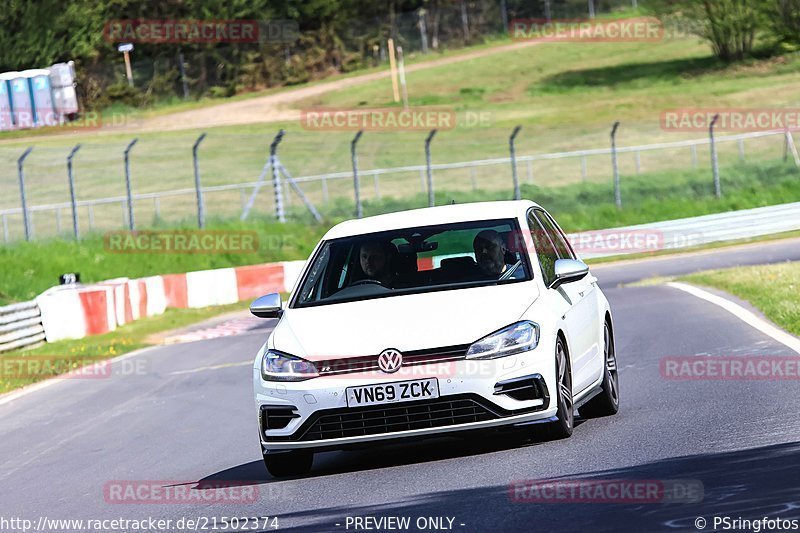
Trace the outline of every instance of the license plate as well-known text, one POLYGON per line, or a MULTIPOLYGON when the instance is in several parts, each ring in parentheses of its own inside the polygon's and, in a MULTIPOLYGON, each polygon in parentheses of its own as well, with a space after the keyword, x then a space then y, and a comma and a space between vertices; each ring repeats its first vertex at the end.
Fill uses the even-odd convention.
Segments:
POLYGON ((436 378, 417 380, 346 388, 347 407, 365 406, 435 398, 439 398, 438 382, 436 378))

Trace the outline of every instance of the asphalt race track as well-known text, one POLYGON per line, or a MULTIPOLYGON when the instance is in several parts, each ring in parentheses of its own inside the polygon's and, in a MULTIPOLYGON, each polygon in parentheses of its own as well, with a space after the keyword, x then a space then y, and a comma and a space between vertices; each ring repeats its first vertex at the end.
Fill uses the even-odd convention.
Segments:
POLYGON ((274 320, 241 335, 149 349, 114 366, 136 362, 138 372, 101 379, 66 380, 0 406, 0 517, 65 519, 159 518, 163 519, 277 516, 281 530, 346 531, 347 517, 411 517, 412 530, 418 517, 451 517, 454 531, 695 531, 696 517, 707 518, 710 532, 712 516, 800 518, 800 391, 797 380, 674 381, 661 378, 659 361, 666 356, 723 355, 797 355, 713 304, 667 286, 619 287, 643 277, 676 274, 709 268, 800 259, 800 241, 794 240, 616 265, 592 267, 610 301, 615 318, 622 401, 620 413, 614 417, 579 422, 571 439, 547 443, 531 430, 433 440, 406 446, 383 446, 364 451, 334 452, 317 455, 311 475, 300 479, 274 480, 265 472, 260 455, 251 386, 251 360, 274 320), (694 480, 703 483, 703 500, 695 503, 517 503, 510 497, 509 482, 526 479, 694 480), (168 503, 110 503, 103 489, 118 480, 142 480, 194 489, 226 483, 254 490, 256 502, 168 503))

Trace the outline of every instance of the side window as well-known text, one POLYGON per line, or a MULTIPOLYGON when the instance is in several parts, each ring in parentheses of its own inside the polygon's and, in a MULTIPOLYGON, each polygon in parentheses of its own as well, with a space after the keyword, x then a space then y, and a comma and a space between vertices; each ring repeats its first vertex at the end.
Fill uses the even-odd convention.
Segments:
POLYGON ((535 217, 532 211, 528 215, 528 224, 541 268, 545 285, 550 285, 555 278, 555 261, 559 258, 555 247, 542 226, 540 221, 535 217))
POLYGON ((543 211, 536 209, 535 212, 536 218, 540 221, 550 239, 554 245, 558 253, 558 257, 561 259, 575 259, 575 256, 568 242, 563 234, 549 215, 543 211))

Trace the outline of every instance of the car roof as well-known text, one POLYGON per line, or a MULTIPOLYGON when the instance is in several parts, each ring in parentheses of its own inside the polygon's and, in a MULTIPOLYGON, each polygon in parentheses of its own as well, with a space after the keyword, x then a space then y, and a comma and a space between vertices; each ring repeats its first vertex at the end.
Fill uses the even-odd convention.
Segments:
POLYGON ((336 225, 327 232, 323 238, 325 240, 411 227, 473 221, 512 218, 522 215, 530 208, 539 205, 529 200, 519 200, 515 201, 500 201, 478 202, 440 206, 396 212, 359 219, 348 220, 336 225))

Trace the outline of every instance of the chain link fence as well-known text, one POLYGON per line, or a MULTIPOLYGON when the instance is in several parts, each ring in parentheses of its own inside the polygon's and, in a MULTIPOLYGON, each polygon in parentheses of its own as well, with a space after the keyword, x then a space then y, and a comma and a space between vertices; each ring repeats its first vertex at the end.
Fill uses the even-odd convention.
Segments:
MULTIPOLYGON (((658 172, 698 169, 712 185, 709 137, 663 143, 618 147, 614 157, 610 146, 553 153, 534 153, 523 132, 515 139, 516 156, 513 162, 508 149, 510 132, 491 127, 473 139, 440 133, 430 141, 431 161, 428 168, 424 154, 425 132, 366 132, 356 145, 359 191, 356 195, 351 147, 354 132, 288 131, 276 147, 276 156, 271 165, 269 148, 275 139, 266 135, 212 133, 202 138, 194 155, 192 148, 199 138, 196 132, 139 138, 129 149, 130 209, 126 183, 124 155, 133 138, 99 137, 78 146, 55 146, 44 142, 28 150, 23 146, 0 146, 0 232, 4 243, 26 238, 25 219, 28 218, 27 238, 74 237, 73 211, 79 234, 125 228, 143 229, 168 225, 196 225, 201 219, 220 220, 243 219, 250 216, 285 217, 313 221, 334 212, 353 216, 357 211, 356 202, 401 201, 403 207, 428 205, 428 172, 439 202, 449 193, 506 192, 509 199, 514 196, 513 167, 520 185, 559 187, 580 183, 608 184, 611 199, 615 157, 623 190, 626 178, 658 172), (72 151, 72 188, 66 161, 72 151), (462 160, 463 154, 481 155, 480 159, 462 160)), ((769 131, 717 136, 715 146, 723 175, 727 167, 744 162, 793 161, 800 166, 790 132, 769 131)))

